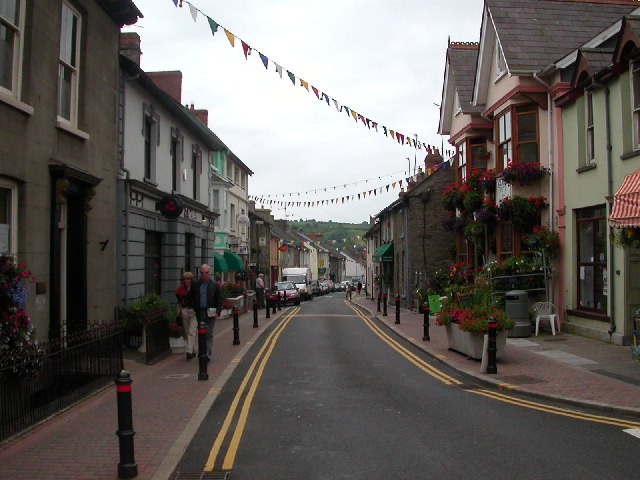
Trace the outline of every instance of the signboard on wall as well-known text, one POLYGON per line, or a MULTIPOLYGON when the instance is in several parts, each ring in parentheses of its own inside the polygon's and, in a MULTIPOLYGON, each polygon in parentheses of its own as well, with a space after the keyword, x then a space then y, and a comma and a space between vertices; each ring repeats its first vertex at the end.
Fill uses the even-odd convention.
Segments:
POLYGON ((511 185, 507 183, 501 178, 496 178, 496 205, 498 205, 506 198, 510 197, 512 192, 511 185))
POLYGON ((248 215, 244 214, 241 214, 237 215, 237 224, 240 226, 249 226, 250 222, 248 215))

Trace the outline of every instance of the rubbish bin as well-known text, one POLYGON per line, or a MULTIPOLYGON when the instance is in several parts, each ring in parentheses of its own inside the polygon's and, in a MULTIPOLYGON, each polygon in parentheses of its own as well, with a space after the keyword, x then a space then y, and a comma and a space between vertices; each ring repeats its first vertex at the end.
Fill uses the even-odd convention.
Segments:
POLYGON ((531 323, 529 318, 528 309, 529 305, 527 292, 522 290, 512 290, 505 293, 505 305, 506 313, 511 319, 515 325, 513 330, 509 331, 508 337, 527 337, 531 336, 531 323))

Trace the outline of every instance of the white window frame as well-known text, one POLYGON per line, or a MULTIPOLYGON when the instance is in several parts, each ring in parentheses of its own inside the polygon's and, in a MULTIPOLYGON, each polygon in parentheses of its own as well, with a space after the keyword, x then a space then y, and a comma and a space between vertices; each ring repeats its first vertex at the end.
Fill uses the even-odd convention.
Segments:
POLYGON ((0 99, 4 99, 5 97, 9 97, 15 100, 19 100, 21 96, 22 71, 24 39, 25 7, 25 0, 15 0, 15 4, 18 10, 17 24, 0 15, 0 25, 7 29, 12 31, 14 35, 14 40, 10 75, 11 79, 11 84, 9 88, 0 84, 0 99))
POLYGON ((496 35, 495 45, 496 59, 496 77, 500 77, 507 71, 507 67, 502 48, 500 44, 499 40, 496 35))
MULTIPOLYGON (((10 190, 9 225, 8 250, 10 253, 17 254, 18 244, 18 187, 17 183, 8 179, 0 177, 0 189, 10 190)), ((0 252, 1 254, 6 252, 0 252)))
POLYGON ((78 121, 79 78, 80 67, 80 51, 82 32, 82 16, 74 7, 64 0, 61 3, 60 39, 58 69, 58 77, 57 116, 58 124, 67 125, 77 129, 78 121), (72 56, 75 56, 75 64, 70 63, 63 58, 63 37, 67 33, 73 34, 73 32, 63 32, 63 25, 66 9, 77 21, 77 26, 75 34, 75 38, 71 37, 64 39, 66 41, 70 41, 75 51, 71 52, 72 56), (64 69, 69 69, 71 73, 69 100, 69 119, 61 115, 62 100, 61 95, 62 91, 61 87, 62 81, 61 74, 64 69))
POLYGON ((632 62, 631 67, 631 80, 632 102, 633 128, 633 133, 634 149, 640 149, 640 61, 636 62, 632 62))
POLYGON ((181 133, 179 128, 171 127, 170 152, 170 157, 172 164, 172 175, 176 175, 172 180, 172 188, 175 181, 176 188, 171 190, 175 193, 179 193, 182 191, 181 180, 182 162, 184 161, 183 152, 184 137, 181 133), (175 152, 171 151, 175 143, 175 152))
POLYGON ((595 141, 594 137, 593 100, 593 92, 589 90, 585 90, 585 138, 586 146, 585 150, 586 158, 586 166, 595 163, 595 141))

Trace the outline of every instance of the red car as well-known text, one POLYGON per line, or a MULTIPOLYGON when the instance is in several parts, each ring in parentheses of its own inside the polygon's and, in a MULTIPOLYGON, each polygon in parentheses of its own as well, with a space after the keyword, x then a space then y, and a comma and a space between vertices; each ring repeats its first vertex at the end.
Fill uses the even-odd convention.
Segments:
POLYGON ((270 302, 276 302, 279 296, 282 305, 300 305, 300 298, 299 289, 291 282, 276 282, 271 289, 266 292, 266 299, 270 302))

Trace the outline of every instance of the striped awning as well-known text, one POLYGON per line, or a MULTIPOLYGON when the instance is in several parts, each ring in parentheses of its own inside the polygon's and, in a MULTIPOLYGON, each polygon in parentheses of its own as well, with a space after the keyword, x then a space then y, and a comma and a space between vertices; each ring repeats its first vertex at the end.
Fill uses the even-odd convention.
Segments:
POLYGON ((640 227, 640 168, 631 174, 625 176, 622 184, 614 196, 609 218, 609 222, 612 227, 640 227))

